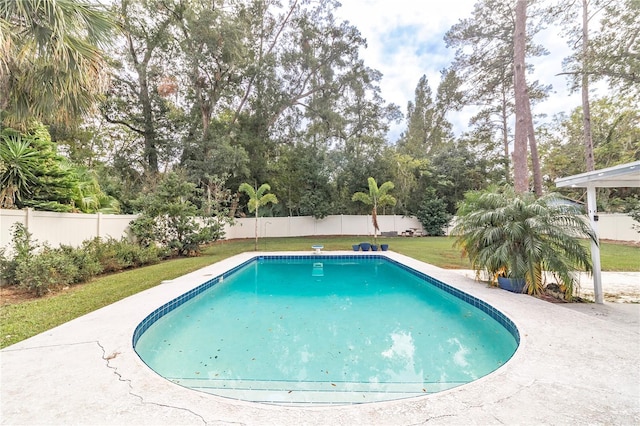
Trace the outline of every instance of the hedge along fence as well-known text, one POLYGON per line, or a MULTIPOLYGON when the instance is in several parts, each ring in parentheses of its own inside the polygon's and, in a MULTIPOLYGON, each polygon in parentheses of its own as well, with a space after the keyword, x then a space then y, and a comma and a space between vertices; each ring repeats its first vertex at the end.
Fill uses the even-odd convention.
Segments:
MULTIPOLYGON (((45 212, 30 209, 18 210, 10 210, 0 209, 0 248, 4 247, 9 248, 11 244, 11 229, 15 222, 22 223, 39 243, 47 242, 52 248, 62 244, 77 247, 84 241, 97 237, 119 239, 129 235, 128 230, 129 223, 138 215, 119 215, 45 212)), ((260 217, 258 224, 258 237, 282 237, 336 235, 350 235, 368 237, 373 237, 373 227, 370 216, 346 215, 333 215, 320 220, 309 216, 291 217, 260 217)), ((634 221, 630 216, 622 214, 599 214, 598 235, 603 239, 640 242, 640 233, 633 229, 634 221)), ((378 220, 381 232, 390 235, 397 235, 411 228, 421 230, 421 225, 416 218, 393 215, 379 215, 378 220)), ((234 226, 225 225, 226 239, 253 238, 255 230, 255 218, 236 219, 234 226)))

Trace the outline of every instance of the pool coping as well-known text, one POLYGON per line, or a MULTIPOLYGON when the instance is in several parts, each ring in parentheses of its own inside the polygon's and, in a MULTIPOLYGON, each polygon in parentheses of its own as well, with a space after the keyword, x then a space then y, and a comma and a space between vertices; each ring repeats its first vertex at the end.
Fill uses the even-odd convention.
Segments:
MULTIPOLYGON (((476 381, 447 391, 411 399, 335 407, 287 407, 231 400, 183 388, 156 375, 136 355, 131 344, 134 329, 154 309, 201 284, 198 280, 221 273, 258 255, 283 255, 287 253, 243 253, 142 292, 0 351, 0 418, 3 424, 66 424, 70 423, 129 424, 206 424, 210 423, 281 424, 413 424, 428 421, 438 424, 557 423, 626 424, 640 422, 640 370, 636 356, 640 349, 640 332, 636 326, 615 323, 524 295, 515 294, 489 287, 458 274, 389 251, 375 253, 398 261, 490 304, 512 320, 520 331, 520 346, 509 362, 494 372, 476 381)), ((323 252, 321 254, 360 255, 354 252, 323 252)))

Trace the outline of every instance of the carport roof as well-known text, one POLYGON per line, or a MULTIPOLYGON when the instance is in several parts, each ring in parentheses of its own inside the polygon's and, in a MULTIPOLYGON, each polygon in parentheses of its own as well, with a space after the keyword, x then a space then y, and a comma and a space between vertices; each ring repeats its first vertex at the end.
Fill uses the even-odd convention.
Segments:
POLYGON ((555 182, 557 187, 640 187, 640 161, 636 161, 629 163, 623 164, 608 168, 593 171, 558 179, 555 182))
MULTIPOLYGON (((557 187, 578 187, 587 188, 587 204, 590 223, 597 236, 597 220, 598 222, 596 195, 596 188, 601 187, 640 187, 640 161, 637 161, 608 168, 593 171, 558 179, 555 182, 557 187)), ((604 303, 602 285, 600 255, 599 245, 595 241, 591 243, 591 252, 593 264, 594 291, 596 303, 600 304, 604 303)))

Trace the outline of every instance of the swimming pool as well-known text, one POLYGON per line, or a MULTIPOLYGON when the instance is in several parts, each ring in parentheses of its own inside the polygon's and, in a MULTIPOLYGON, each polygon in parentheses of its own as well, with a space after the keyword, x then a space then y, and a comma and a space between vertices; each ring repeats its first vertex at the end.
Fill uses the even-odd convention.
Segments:
POLYGON ((518 346, 518 331, 510 320, 487 304, 426 275, 379 255, 354 256, 258 256, 207 282, 157 309, 138 326, 134 334, 134 348, 143 361, 160 375, 182 386, 218 395, 251 401, 290 404, 345 404, 397 399, 441 391, 472 381, 493 371, 509 359, 518 346))

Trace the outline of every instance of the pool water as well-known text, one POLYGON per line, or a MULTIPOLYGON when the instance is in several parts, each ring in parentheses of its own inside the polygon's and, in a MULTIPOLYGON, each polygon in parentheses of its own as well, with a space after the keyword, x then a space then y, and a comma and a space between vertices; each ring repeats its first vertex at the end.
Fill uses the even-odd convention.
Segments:
POLYGON ((289 404, 347 404, 404 398, 441 391, 473 381, 499 368, 513 355, 518 345, 514 336, 488 314, 385 259, 335 259, 324 257, 297 259, 256 259, 203 292, 158 319, 136 341, 135 350, 148 366, 163 377, 183 386, 218 395, 250 401, 289 404))

